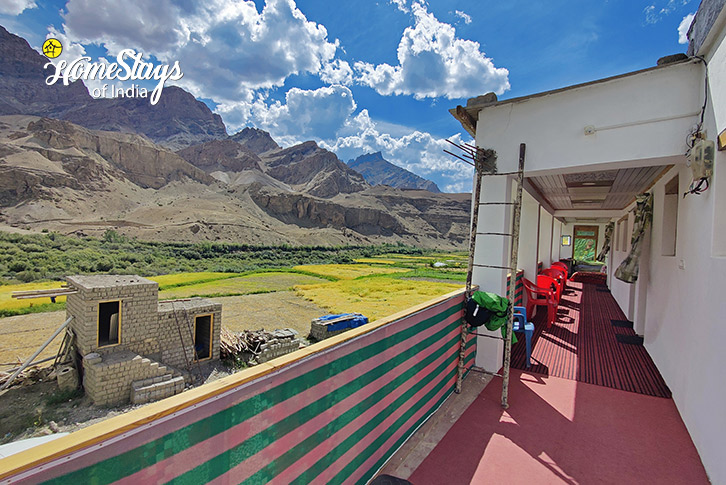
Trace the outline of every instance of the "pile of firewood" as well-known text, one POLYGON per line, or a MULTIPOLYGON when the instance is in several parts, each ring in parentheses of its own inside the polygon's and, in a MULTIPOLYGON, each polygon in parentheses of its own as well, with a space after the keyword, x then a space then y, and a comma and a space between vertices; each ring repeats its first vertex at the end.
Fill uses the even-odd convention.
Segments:
MULTIPOLYGON (((11 387, 29 385, 42 380, 48 378, 53 369, 48 367, 42 368, 36 366, 32 366, 25 369, 18 375, 10 386, 11 387)), ((0 386, 5 384, 17 369, 15 368, 8 371, 0 371, 0 386)))
POLYGON ((263 330, 252 331, 246 330, 239 332, 233 332, 223 327, 221 330, 220 341, 220 355, 221 359, 228 359, 245 362, 249 364, 253 364, 257 363, 255 360, 261 353, 265 344, 269 342, 295 338, 295 332, 289 329, 275 330, 271 332, 263 330))
POLYGON ((263 330, 253 331, 232 332, 225 328, 221 329, 221 341, 220 358, 225 359, 243 358, 246 361, 258 355, 262 345, 272 338, 272 334, 263 330))

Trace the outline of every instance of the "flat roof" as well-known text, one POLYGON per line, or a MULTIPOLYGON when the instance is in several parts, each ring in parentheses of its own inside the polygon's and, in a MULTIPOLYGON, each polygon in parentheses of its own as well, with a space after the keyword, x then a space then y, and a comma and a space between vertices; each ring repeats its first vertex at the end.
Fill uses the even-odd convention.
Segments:
POLYGON ((470 128, 469 120, 464 119, 456 112, 462 108, 470 118, 476 121, 478 114, 482 109, 510 104, 518 103, 532 99, 560 93, 604 83, 645 73, 688 63, 696 63, 701 61, 694 58, 690 58, 679 61, 676 61, 648 68, 617 75, 596 80, 532 94, 503 100, 499 101, 479 103, 471 103, 477 98, 470 98, 467 102, 466 106, 459 106, 448 110, 462 125, 472 136, 476 135, 470 128))
POLYGON ((112 288, 121 286, 138 285, 157 285, 157 283, 142 277, 134 275, 75 275, 73 276, 67 276, 66 279, 74 287, 86 289, 107 288, 112 288))

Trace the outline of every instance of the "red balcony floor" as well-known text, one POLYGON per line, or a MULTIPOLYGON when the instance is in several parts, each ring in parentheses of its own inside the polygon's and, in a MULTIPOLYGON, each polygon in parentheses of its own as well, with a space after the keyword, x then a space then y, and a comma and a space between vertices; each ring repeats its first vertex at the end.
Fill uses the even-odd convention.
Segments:
MULTIPOLYGON (((644 347, 619 343, 615 334, 633 334, 632 330, 613 326, 610 320, 626 318, 612 296, 594 285, 570 282, 568 291, 561 304, 557 323, 547 331, 540 317, 534 319, 537 328, 533 344, 533 367, 529 370, 512 368, 509 396, 510 409, 503 410, 500 403, 502 379, 495 377, 478 395, 470 393, 470 404, 459 402, 465 394, 452 396, 453 408, 465 409, 452 426, 453 417, 450 410, 439 410, 425 430, 422 445, 416 444, 416 435, 412 440, 414 451, 407 450, 408 457, 393 461, 387 472, 410 480, 414 485, 437 484, 573 484, 578 483, 637 484, 705 484, 709 482, 698 454, 666 386, 644 347), (429 439, 438 435, 436 446, 429 439)), ((513 363, 524 366, 524 338, 513 351, 513 363)))

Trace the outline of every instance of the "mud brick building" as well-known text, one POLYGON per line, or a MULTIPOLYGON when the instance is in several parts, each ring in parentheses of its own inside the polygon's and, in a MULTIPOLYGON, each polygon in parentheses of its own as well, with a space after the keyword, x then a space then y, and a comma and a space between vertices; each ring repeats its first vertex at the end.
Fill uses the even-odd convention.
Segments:
POLYGON ((77 291, 68 295, 66 309, 68 317, 73 317, 70 326, 75 334, 77 348, 83 363, 83 386, 96 405, 114 405, 126 402, 142 403, 167 397, 182 391, 184 387, 183 371, 196 363, 219 358, 221 319, 221 305, 202 298, 158 302, 158 283, 137 276, 118 275, 67 276, 67 283, 77 291))

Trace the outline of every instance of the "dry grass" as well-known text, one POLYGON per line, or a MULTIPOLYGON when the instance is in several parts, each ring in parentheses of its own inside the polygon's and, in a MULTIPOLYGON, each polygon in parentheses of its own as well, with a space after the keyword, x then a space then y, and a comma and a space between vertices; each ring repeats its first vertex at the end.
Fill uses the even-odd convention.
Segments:
MULTIPOLYGON (((63 310, 40 314, 31 314, 15 316, 0 319, 0 364, 10 364, 19 360, 24 361, 34 353, 40 346, 65 320, 66 314, 63 310)), ((57 354, 62 338, 62 333, 40 354, 36 360, 41 360, 47 357, 51 357, 57 354)), ((0 370, 8 370, 16 365, 0 365, 0 370)))
POLYGON ((327 313, 325 309, 320 308, 312 302, 298 296, 291 291, 282 291, 273 293, 215 298, 211 300, 223 304, 222 317, 222 326, 233 331, 266 329, 271 330, 282 328, 291 328, 297 331, 300 337, 307 337, 310 331, 310 321, 327 313))
POLYGON ((362 264, 325 264, 321 265, 303 265, 294 267, 295 270, 305 271, 327 277, 332 277, 344 280, 351 280, 363 276, 390 274, 409 271, 404 268, 397 268, 375 267, 362 264))
POLYGON ((328 310, 332 313, 359 312, 367 316, 372 321, 406 309, 438 296, 445 294, 462 287, 458 284, 423 281, 402 280, 391 278, 382 277, 356 280, 344 280, 324 284, 296 286, 297 294, 328 310))
POLYGON ((193 296, 215 296, 238 295, 288 290, 292 289, 295 285, 321 283, 322 279, 311 276, 294 273, 270 272, 272 273, 259 273, 243 276, 221 279, 190 285, 177 287, 159 292, 159 299, 187 298, 193 296))
POLYGON ((239 275, 234 273, 210 272, 189 272, 185 273, 182 273, 163 275, 148 277, 148 279, 158 282, 160 288, 182 286, 229 278, 237 276, 239 275))

